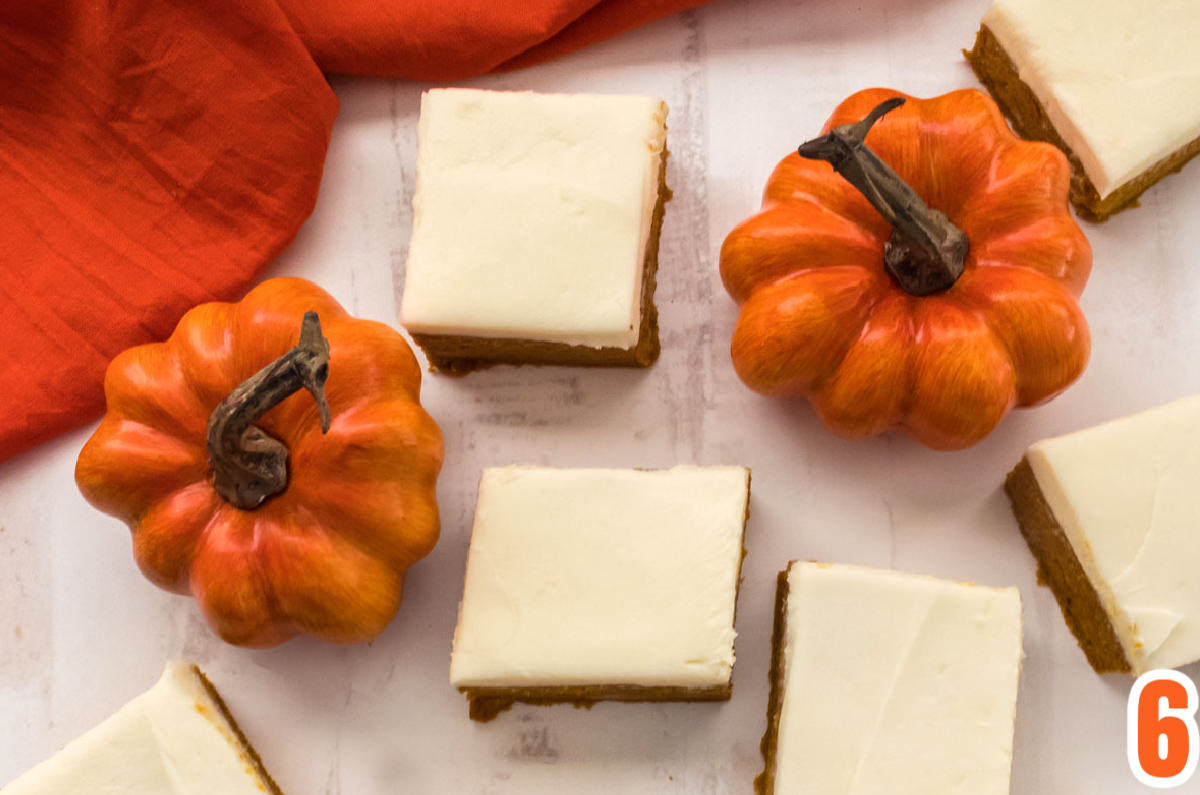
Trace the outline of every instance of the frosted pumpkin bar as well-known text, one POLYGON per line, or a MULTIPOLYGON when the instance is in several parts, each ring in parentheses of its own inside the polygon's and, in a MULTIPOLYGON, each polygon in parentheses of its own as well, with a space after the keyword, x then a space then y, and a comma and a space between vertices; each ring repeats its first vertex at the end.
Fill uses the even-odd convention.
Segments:
POLYGON ((482 473, 450 669, 451 682, 468 697, 472 719, 489 720, 514 703, 723 700, 730 698, 734 649, 734 621, 751 473, 743 467, 677 467, 665 470, 579 469, 512 467, 486 469, 482 473))
POLYGON ((158 683, 94 728, 68 744, 64 749, 0 790, 6 795, 237 795, 283 795, 263 766, 258 754, 244 737, 215 688, 197 667, 181 662, 170 662, 158 683))
POLYGON ((1074 170, 1070 196, 1080 215, 1097 221, 1135 203, 1142 192, 1200 152, 1200 4, 1192 0, 1157 0, 1148 3, 1123 0, 995 0, 983 18, 973 49, 965 55, 1021 136, 1053 143, 1067 152, 1074 170))
POLYGON ((438 371, 464 371, 487 363, 650 366, 660 349, 654 296, 659 238, 668 191, 665 184, 667 107, 660 100, 637 96, 567 95, 438 88, 422 95, 412 229, 400 318, 438 371))
POLYGON ((1015 588, 989 588, 891 571, 794 561, 778 577, 767 727, 762 743, 766 769, 754 783, 759 795, 886 793, 890 795, 1008 795, 1014 722, 1022 648, 1020 596, 1015 588))
POLYGON ((1200 659, 1200 455, 1200 398, 1187 398, 1135 415, 1034 444, 1007 478, 1006 489, 1022 532, 1037 561, 1039 577, 1054 592, 1066 620, 1093 668, 1098 672, 1127 671, 1136 674, 1158 668, 1174 668, 1200 659))

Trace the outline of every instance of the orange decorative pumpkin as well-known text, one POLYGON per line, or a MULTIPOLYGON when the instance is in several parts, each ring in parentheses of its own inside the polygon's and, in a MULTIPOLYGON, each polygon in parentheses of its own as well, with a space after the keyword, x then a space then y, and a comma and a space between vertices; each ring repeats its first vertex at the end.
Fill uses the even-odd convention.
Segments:
POLYGON ((721 274, 727 290, 740 304, 731 357, 739 377, 752 389, 771 396, 806 396, 829 428, 843 437, 866 437, 899 428, 934 449, 959 449, 981 440, 1011 408, 1036 405, 1053 397, 1082 374, 1091 348, 1087 327, 1077 302, 1091 269, 1091 247, 1068 211, 1069 163, 1051 144, 1022 141, 1013 135, 992 100, 977 90, 962 90, 922 101, 880 88, 853 94, 835 110, 822 135, 782 160, 766 184, 762 211, 738 225, 727 237, 721 250, 721 274))
POLYGON ((189 310, 166 342, 127 349, 113 360, 104 379, 108 413, 79 456, 75 473, 78 486, 92 505, 125 521, 131 527, 135 559, 148 578, 167 590, 195 596, 212 628, 226 641, 245 646, 272 646, 301 633, 336 642, 362 642, 379 635, 398 609, 405 570, 432 549, 440 528, 434 488, 444 453, 439 429, 418 403, 421 372, 405 340, 387 325, 351 318, 333 298, 312 283, 298 279, 273 279, 260 284, 239 303, 208 303, 189 310))

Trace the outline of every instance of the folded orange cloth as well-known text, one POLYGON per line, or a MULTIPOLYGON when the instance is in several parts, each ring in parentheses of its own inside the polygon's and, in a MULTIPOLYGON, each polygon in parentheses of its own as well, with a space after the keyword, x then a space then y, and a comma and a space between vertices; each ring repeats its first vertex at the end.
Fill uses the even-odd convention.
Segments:
POLYGON ((109 359, 129 345, 165 337, 185 310, 202 301, 238 298, 251 279, 288 244, 314 205, 337 100, 279 8, 270 2, 199 0, 100 3, 81 1, 0 2, 0 459, 95 417, 103 408, 102 376, 109 359))
POLYGON ((200 302, 238 298, 263 268, 288 244, 314 206, 337 101, 322 75, 323 71, 447 80, 541 61, 702 1, 690 0, 160 0, 153 2, 96 2, 92 0, 0 0, 0 461, 100 414, 104 406, 102 379, 108 360, 128 346, 166 337, 185 310, 200 302))
POLYGON ((701 5, 704 0, 456 0, 278 0, 320 67, 328 72, 435 80, 457 80, 497 69, 526 66, 561 55, 683 9, 701 5))

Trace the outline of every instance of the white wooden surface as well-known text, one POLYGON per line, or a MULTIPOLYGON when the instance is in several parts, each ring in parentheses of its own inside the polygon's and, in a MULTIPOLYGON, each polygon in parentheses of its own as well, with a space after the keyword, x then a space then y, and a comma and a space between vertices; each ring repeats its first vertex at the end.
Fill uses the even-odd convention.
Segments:
MULTIPOLYGON (((434 552, 411 571, 401 614, 374 644, 343 649, 300 639, 272 651, 240 651, 211 637, 190 601, 157 590, 139 576, 123 525, 88 508, 72 485, 73 458, 91 429, 80 430, 0 466, 0 782, 8 781, 152 683, 168 657, 189 657, 209 671, 288 795, 410 793, 711 795, 749 792, 764 723, 774 573, 793 557, 886 566, 1022 589, 1026 632, 1012 789, 1016 795, 1107 795, 1140 791, 1124 760, 1124 703, 1130 680, 1093 675, 1071 638, 1048 591, 1040 587, 999 485, 1030 442, 1200 390, 1200 327, 1192 314, 1200 298, 1200 224, 1200 165, 1152 189, 1141 208, 1086 230, 1095 249, 1095 269, 1084 299, 1095 350, 1081 382, 1049 406, 1012 415, 983 443, 965 452, 936 454, 900 437, 849 443, 827 435, 803 403, 780 403, 754 396, 735 380, 726 352, 736 313, 716 274, 716 252, 727 230, 756 208, 762 184, 776 160, 817 130, 839 99, 860 88, 883 84, 923 96, 976 84, 958 50, 970 44, 987 0, 720 0, 543 67, 470 81, 473 86, 551 91, 632 92, 661 96, 671 105, 669 182, 675 192, 664 230, 657 301, 662 314, 663 358, 648 372, 502 367, 460 379, 427 376, 422 397, 446 434, 446 464, 439 485, 444 535, 434 552), (518 707, 486 726, 467 721, 465 702, 447 683, 448 659, 479 469, 512 462, 570 465, 666 466, 679 462, 747 464, 754 469, 753 509, 739 610, 734 699, 718 705, 601 705, 591 709, 518 707)), ((357 314, 394 323, 409 229, 419 83, 336 79, 341 104, 317 211, 272 273, 303 275, 317 280, 357 314)))

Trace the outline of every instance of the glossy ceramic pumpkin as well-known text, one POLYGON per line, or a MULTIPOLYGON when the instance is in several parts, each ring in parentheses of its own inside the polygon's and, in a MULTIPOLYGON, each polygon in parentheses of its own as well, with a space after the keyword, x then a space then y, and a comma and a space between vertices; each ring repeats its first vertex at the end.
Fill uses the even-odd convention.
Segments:
MULTIPOLYGON (((1069 163, 1056 147, 1014 137, 993 101, 980 91, 964 90, 925 100, 906 97, 904 104, 882 116, 865 137, 865 143, 932 208, 940 211, 967 236, 968 246, 960 275, 951 286, 928 295, 910 295, 884 267, 884 252, 894 229, 871 203, 828 163, 791 153, 780 162, 766 185, 761 211, 738 225, 723 242, 720 265, 724 285, 741 307, 730 351, 737 374, 751 389, 770 396, 805 396, 835 434, 860 438, 899 428, 934 449, 960 448, 982 440, 1011 408, 1037 405, 1053 397, 1079 377, 1091 350, 1088 329, 1077 302, 1091 269, 1091 248, 1068 208, 1069 163)), ((845 99, 825 125, 826 134, 859 121, 898 92, 874 88, 845 99)))
POLYGON ((444 453, 439 429, 418 402, 421 371, 402 335, 384 324, 352 318, 325 291, 302 279, 274 279, 261 284, 238 303, 208 303, 189 310, 167 342, 128 349, 111 362, 104 380, 108 413, 77 459, 76 480, 85 497, 99 509, 125 520, 131 529, 135 559, 148 578, 165 589, 195 596, 214 631, 232 644, 270 646, 301 633, 336 642, 363 642, 377 636, 397 612, 406 569, 432 549, 440 528, 434 488, 444 453), (213 421, 236 387, 283 358, 294 347, 307 311, 319 316, 328 362, 315 376, 328 408, 328 432, 323 432, 322 409, 310 394, 291 394, 232 442, 258 451, 272 439, 286 447, 285 485, 279 493, 235 506, 214 487, 213 421))

